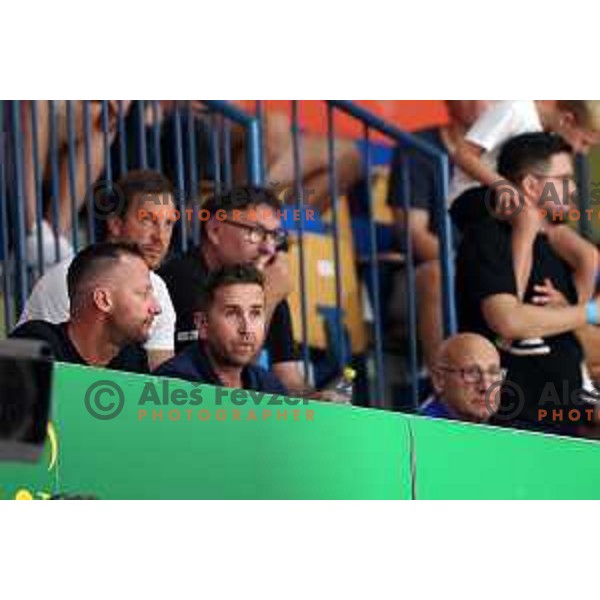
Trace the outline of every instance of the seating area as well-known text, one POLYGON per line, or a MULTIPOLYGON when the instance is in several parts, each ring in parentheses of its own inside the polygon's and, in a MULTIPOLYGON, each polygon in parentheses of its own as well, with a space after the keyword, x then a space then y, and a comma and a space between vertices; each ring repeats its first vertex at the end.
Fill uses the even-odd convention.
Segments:
MULTIPOLYGON (((176 216, 163 265, 187 255, 204 240, 205 224, 198 216, 205 202, 245 186, 265 187, 278 197, 282 207, 281 228, 288 233, 283 251, 289 267, 289 292, 284 296, 289 306, 295 354, 307 386, 319 391, 350 365, 355 371, 354 404, 415 413, 433 392, 432 365, 442 340, 457 332, 454 280, 456 246, 448 209, 451 182, 448 155, 429 131, 448 131, 459 118, 456 106, 478 101, 426 102, 415 112, 415 103, 396 101, 396 116, 372 102, 326 101, 279 102, 261 101, 114 101, 3 101, 1 118, 6 132, 0 178, 4 333, 12 332, 37 281, 56 264, 106 236, 111 209, 123 199, 117 182, 131 173, 153 171, 170 181, 176 216), (435 266, 420 248, 424 231, 435 238, 435 266), (426 209, 412 202, 428 203, 429 225, 416 227, 426 209)), ((274 360, 267 348, 260 363, 272 367, 274 360)), ((594 349, 596 336, 590 331, 584 343, 594 349)))

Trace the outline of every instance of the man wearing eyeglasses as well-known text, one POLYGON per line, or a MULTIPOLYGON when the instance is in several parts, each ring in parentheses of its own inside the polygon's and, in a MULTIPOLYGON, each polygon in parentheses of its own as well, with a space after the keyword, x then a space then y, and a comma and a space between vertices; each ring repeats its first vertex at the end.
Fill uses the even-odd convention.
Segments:
POLYGON ((286 299, 292 289, 287 256, 287 232, 281 228, 280 212, 283 208, 278 199, 266 189, 249 187, 239 187, 226 194, 210 198, 202 207, 201 240, 199 247, 193 249, 185 256, 171 261, 159 271, 166 282, 174 304, 177 317, 176 328, 176 351, 179 352, 197 339, 198 334, 194 319, 198 296, 209 274, 219 269, 239 264, 250 264, 261 270, 265 280, 265 320, 268 325, 265 348, 268 352, 273 371, 285 385, 292 395, 302 395, 305 390, 304 380, 299 369, 298 354, 294 343, 290 310, 286 299))
POLYGON ((500 387, 506 372, 501 367, 499 354, 494 345, 482 336, 474 334, 458 334, 447 340, 441 345, 432 373, 432 377, 435 393, 419 409, 420 414, 431 417, 468 421, 478 423, 486 423, 492 418, 498 409, 500 387))
POLYGON ((587 324, 600 325, 600 307, 597 300, 578 296, 573 265, 560 258, 548 241, 546 214, 570 208, 569 199, 575 190, 572 149, 565 141, 553 134, 533 133, 518 136, 506 142, 499 155, 498 171, 513 187, 520 200, 518 208, 507 212, 501 207, 502 200, 488 188, 476 190, 470 201, 485 203, 490 211, 462 228, 463 236, 457 253, 456 292, 460 330, 480 333, 501 348, 502 366, 508 369, 506 381, 502 389, 501 413, 508 425, 540 431, 569 435, 577 434, 578 424, 567 417, 573 409, 584 409, 582 366, 584 355, 574 331, 587 324), (512 339, 543 338, 545 347, 535 352, 516 354, 508 350, 512 339), (528 268, 526 273, 515 273, 513 258, 517 243, 526 250, 528 268), (517 281, 521 277, 526 283, 524 295, 518 293, 517 281), (561 182, 552 186, 553 194, 547 194, 547 181, 561 182))

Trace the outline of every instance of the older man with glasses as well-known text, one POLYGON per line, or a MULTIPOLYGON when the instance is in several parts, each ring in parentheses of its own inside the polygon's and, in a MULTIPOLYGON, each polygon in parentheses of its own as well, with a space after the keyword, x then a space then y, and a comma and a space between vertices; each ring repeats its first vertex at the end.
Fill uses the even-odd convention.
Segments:
POLYGON ((445 341, 440 348, 432 373, 432 377, 435 393, 420 408, 419 413, 425 416, 482 423, 488 422, 497 412, 500 398, 499 391, 506 373, 500 366, 500 356, 494 345, 485 338, 476 334, 465 333, 456 335, 445 341))
POLYGON ((268 352, 273 371, 285 385, 292 395, 303 395, 306 389, 305 382, 299 367, 299 355, 293 339, 291 315, 286 298, 292 290, 287 253, 287 233, 281 226, 280 214, 283 208, 278 199, 267 189, 248 187, 238 187, 225 194, 210 198, 202 207, 202 224, 200 245, 189 252, 186 256, 170 261, 160 272, 168 287, 177 314, 176 331, 176 351, 180 351, 197 339, 198 333, 195 321, 195 308, 198 297, 209 274, 223 268, 239 264, 247 264, 256 267, 264 276, 266 336, 265 348, 268 352))

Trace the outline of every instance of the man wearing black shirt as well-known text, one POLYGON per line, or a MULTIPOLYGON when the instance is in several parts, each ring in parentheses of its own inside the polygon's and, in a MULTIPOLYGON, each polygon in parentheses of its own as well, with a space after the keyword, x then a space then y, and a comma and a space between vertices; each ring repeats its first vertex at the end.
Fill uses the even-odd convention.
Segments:
POLYGON ((264 283, 264 276, 252 265, 238 265, 224 268, 209 275, 197 300, 196 322, 199 340, 190 345, 182 352, 159 367, 155 374, 232 388, 237 388, 288 395, 287 390, 276 376, 252 363, 255 355, 259 352, 264 340, 266 319, 264 283))
MULTIPOLYGON (((501 347, 507 347, 505 340, 543 337, 550 351, 544 354, 518 356, 501 351, 502 365, 508 369, 498 419, 512 425, 531 429, 568 434, 575 433, 577 423, 567 416, 570 410, 576 408, 582 416, 586 408, 580 393, 582 385, 581 364, 584 356, 574 331, 586 323, 598 324, 598 301, 579 305, 571 269, 551 248, 544 232, 546 226, 543 211, 557 210, 556 193, 560 196, 560 207, 568 207, 568 197, 574 192, 572 154, 571 148, 557 136, 541 132, 518 136, 507 142, 501 151, 498 162, 498 172, 513 184, 521 195, 521 208, 499 218, 499 213, 490 214, 478 209, 478 217, 462 224, 462 240, 457 254, 456 292, 460 330, 480 333, 501 347), (521 240, 526 240, 531 253, 528 286, 522 301, 518 297, 512 256, 516 228, 521 232, 521 240), (553 184, 554 195, 545 194, 548 182, 553 184)), ((480 188, 468 195, 467 202, 480 202, 482 208, 491 194, 489 188, 480 188)), ((453 208, 453 218, 464 213, 463 198, 458 198, 453 208)), ((491 205, 495 206, 497 199, 492 198, 491 205)))
POLYGON ((57 361, 145 373, 149 372, 148 357, 142 345, 148 338, 153 321, 160 309, 154 296, 148 268, 143 255, 136 247, 125 243, 103 243, 89 246, 76 256, 68 269, 67 282, 70 305, 70 318, 66 323, 54 324, 44 321, 28 321, 12 332, 11 337, 43 340, 49 344, 57 361))
POLYGON ((281 205, 271 192, 262 188, 236 188, 230 193, 209 199, 203 206, 204 214, 202 225, 202 244, 183 257, 170 261, 159 272, 167 284, 177 314, 176 331, 176 350, 180 351, 196 339, 198 335, 194 320, 194 314, 199 295, 209 274, 223 267, 246 263, 255 265, 265 276, 265 287, 267 335, 265 344, 274 372, 293 394, 302 395, 305 390, 305 383, 298 366, 298 355, 293 339, 290 310, 286 299, 291 290, 291 284, 285 248, 286 233, 281 227, 280 213, 281 205))

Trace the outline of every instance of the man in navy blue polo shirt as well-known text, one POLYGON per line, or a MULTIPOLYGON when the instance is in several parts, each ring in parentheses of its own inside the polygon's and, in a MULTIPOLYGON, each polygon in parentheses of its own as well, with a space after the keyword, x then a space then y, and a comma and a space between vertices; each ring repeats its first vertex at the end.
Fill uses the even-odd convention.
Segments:
POLYGON ((455 335, 442 343, 432 375, 435 392, 420 408, 419 413, 426 416, 482 423, 489 421, 497 411, 500 397, 499 392, 505 373, 500 364, 500 356, 494 345, 485 338, 477 334, 466 333, 455 335))
POLYGON ((264 277, 256 267, 248 265, 234 265, 209 273, 199 297, 194 318, 198 332, 198 341, 190 345, 182 352, 162 365, 155 374, 230 388, 239 388, 284 395, 288 395, 286 388, 274 374, 252 363, 261 349, 265 338, 266 320, 264 277))

